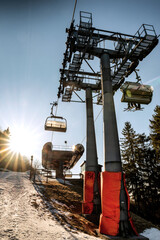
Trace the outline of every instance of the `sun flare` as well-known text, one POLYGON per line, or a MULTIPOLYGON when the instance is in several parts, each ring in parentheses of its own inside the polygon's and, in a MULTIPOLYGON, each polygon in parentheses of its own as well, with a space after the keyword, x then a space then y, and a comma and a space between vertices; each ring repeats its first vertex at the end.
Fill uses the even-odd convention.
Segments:
POLYGON ((15 127, 11 130, 11 134, 10 138, 9 145, 10 150, 16 153, 19 153, 23 155, 28 155, 33 153, 36 141, 34 132, 28 129, 23 126, 15 127))

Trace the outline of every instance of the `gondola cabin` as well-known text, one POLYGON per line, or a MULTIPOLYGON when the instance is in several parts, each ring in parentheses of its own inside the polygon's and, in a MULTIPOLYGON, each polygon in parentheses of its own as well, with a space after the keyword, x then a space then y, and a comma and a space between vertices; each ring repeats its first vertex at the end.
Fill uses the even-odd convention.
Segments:
POLYGON ((142 104, 149 104, 151 102, 153 93, 153 87, 148 85, 144 85, 139 83, 131 82, 125 82, 120 88, 123 93, 122 97, 121 102, 135 103, 142 104))
POLYGON ((67 128, 67 124, 66 119, 65 119, 61 117, 54 116, 54 121, 52 115, 50 118, 49 116, 46 120, 45 125, 45 130, 52 131, 62 132, 66 132, 67 128), (57 119, 59 120, 56 120, 57 119))

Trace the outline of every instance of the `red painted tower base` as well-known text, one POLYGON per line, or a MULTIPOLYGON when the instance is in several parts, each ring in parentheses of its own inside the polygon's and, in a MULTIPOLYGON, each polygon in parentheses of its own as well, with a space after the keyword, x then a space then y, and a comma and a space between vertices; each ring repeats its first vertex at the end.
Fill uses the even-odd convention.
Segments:
POLYGON ((82 214, 92 214, 93 210, 93 204, 94 190, 95 174, 95 172, 91 171, 86 171, 84 175, 84 180, 83 195, 82 212, 82 214))
MULTIPOLYGON (((106 171, 101 173, 101 197, 102 213, 100 217, 99 229, 100 233, 107 235, 113 236, 117 236, 119 233, 120 213, 120 195, 121 187, 122 173, 120 172, 108 172, 106 171)), ((128 199, 128 220, 136 236, 138 234, 133 225, 129 210, 130 210, 130 202, 128 193, 126 187, 126 186, 124 182, 125 188, 125 189, 128 199)), ((124 181, 125 182, 125 178, 124 181)))

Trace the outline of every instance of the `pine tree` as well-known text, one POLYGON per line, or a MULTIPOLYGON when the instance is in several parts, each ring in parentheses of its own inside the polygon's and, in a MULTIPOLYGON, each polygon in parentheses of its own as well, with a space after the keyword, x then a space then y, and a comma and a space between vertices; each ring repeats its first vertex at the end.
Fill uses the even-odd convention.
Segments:
POLYGON ((141 202, 143 198, 145 189, 145 180, 146 176, 145 176, 144 172, 146 168, 145 167, 145 161, 144 163, 146 153, 149 145, 149 140, 150 140, 144 133, 142 134, 137 134, 137 140, 136 138, 137 143, 135 151, 136 159, 136 164, 138 173, 137 174, 138 176, 137 189, 139 200, 139 202, 141 202))
POLYGON ((122 131, 124 138, 121 138, 121 153, 122 157, 123 167, 126 177, 127 185, 129 193, 132 193, 135 199, 136 204, 139 206, 139 197, 138 186, 139 178, 138 167, 137 160, 138 162, 137 147, 137 135, 133 128, 132 127, 130 122, 126 122, 124 127, 122 131))
POLYGON ((143 183, 142 202, 142 207, 143 209, 144 207, 146 216, 151 220, 151 217, 153 221, 156 220, 155 215, 158 211, 160 214, 160 204, 159 200, 160 194, 159 196, 160 188, 160 176, 159 169, 160 167, 158 163, 157 164, 156 152, 155 150, 149 147, 144 152, 143 174, 143 183))
POLYGON ((8 149, 9 137, 10 131, 9 133, 9 128, 3 131, 0 131, 0 168, 4 168, 6 164, 6 161, 7 157, 6 157, 8 154, 8 149))
POLYGON ((150 119, 150 124, 151 134, 150 134, 153 147, 156 151, 158 154, 159 156, 160 154, 160 106, 157 105, 154 110, 155 114, 152 115, 153 119, 151 121, 150 119))
POLYGON ((123 166, 126 174, 127 184, 130 194, 131 192, 135 201, 135 206, 139 213, 144 217, 151 220, 156 222, 159 216, 160 212, 160 194, 159 196, 160 190, 160 171, 159 173, 160 166, 157 161, 156 152, 151 146, 151 139, 143 133, 144 134, 136 134, 132 127, 130 123, 126 122, 124 128, 122 132, 124 136, 121 141, 122 154, 123 166))

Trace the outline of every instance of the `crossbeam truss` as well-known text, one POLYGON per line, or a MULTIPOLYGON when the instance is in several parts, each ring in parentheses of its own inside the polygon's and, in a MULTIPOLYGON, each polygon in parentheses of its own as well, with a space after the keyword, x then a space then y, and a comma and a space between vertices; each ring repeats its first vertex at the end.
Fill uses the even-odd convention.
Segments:
MULTIPOLYGON (((117 91, 124 82, 127 77, 135 70, 139 63, 141 61, 150 53, 157 44, 158 40, 157 35, 153 26, 152 25, 144 24, 139 28, 135 35, 131 35, 117 32, 108 31, 100 29, 94 28, 92 25, 92 14, 87 12, 80 12, 80 22, 78 26, 72 22, 70 28, 65 30, 68 34, 66 45, 66 49, 62 65, 63 66, 60 70, 61 77, 60 78, 60 83, 58 91, 58 95, 59 99, 62 95, 62 101, 67 102, 73 101, 72 96, 76 91, 84 90, 89 87, 97 94, 96 103, 98 104, 102 104, 101 84, 101 75, 100 71, 96 73, 88 62, 88 60, 94 60, 94 56, 100 57, 104 52, 110 55, 111 76, 113 92, 117 91), (87 72, 83 71, 82 66, 83 61, 87 63, 91 70, 87 72), (113 46, 109 48, 104 47, 106 46, 110 46, 113 45, 113 46), (101 47, 101 43, 103 43, 103 47, 101 47)), ((85 100, 81 100, 80 102, 85 102, 85 100)))

